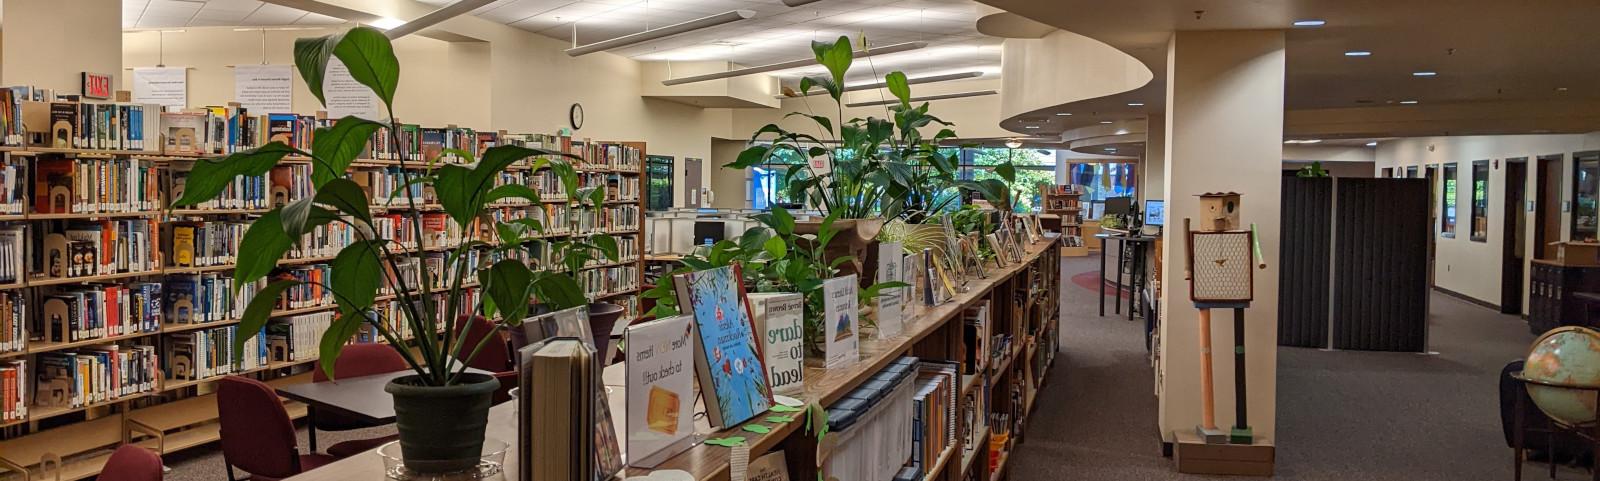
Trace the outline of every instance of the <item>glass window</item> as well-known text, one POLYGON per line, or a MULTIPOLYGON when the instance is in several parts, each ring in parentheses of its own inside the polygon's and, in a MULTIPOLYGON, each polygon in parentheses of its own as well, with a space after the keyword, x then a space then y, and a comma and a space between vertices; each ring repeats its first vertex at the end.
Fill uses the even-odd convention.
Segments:
POLYGON ((993 171, 993 167, 1011 161, 1015 167, 1015 181, 1010 185, 1019 210, 1032 213, 1041 203, 1039 184, 1055 185, 1055 159, 1053 151, 1040 149, 972 148, 962 151, 959 178, 967 180, 980 180, 1001 177, 993 171))
POLYGON ((1489 177, 1489 160, 1481 160, 1472 162, 1472 200, 1471 209, 1472 229, 1470 239, 1479 242, 1486 242, 1488 226, 1488 194, 1490 178, 1489 177))
POLYGON ((1411 178, 1413 179, 1420 178, 1418 175, 1418 167, 1413 165, 1406 167, 1406 178, 1411 178))
POLYGON ((1440 236, 1448 238, 1455 238, 1457 198, 1457 163, 1448 163, 1443 165, 1443 214, 1441 218, 1441 227, 1440 236))
POLYGON ((1597 238, 1597 196, 1600 196, 1600 152, 1584 152, 1574 154, 1574 200, 1572 208, 1572 232, 1571 241, 1592 242, 1597 238))
POLYGON ((1389 178, 1393 177, 1393 168, 1386 167, 1381 169, 1380 178, 1389 178))
POLYGON ((671 209, 673 205, 673 195, 672 177, 674 165, 674 157, 668 156, 648 155, 646 169, 647 182, 646 189, 647 211, 663 211, 671 209))
POLYGON ((799 155, 788 149, 775 151, 767 163, 751 168, 751 189, 752 209, 769 210, 773 204, 781 205, 788 209, 802 209, 803 199, 791 197, 786 177, 790 167, 805 162, 799 155))
POLYGON ((1068 170, 1068 184, 1084 186, 1087 194, 1081 199, 1089 209, 1088 219, 1099 219, 1103 214, 1106 199, 1117 197, 1134 197, 1136 193, 1136 163, 1074 163, 1068 170))

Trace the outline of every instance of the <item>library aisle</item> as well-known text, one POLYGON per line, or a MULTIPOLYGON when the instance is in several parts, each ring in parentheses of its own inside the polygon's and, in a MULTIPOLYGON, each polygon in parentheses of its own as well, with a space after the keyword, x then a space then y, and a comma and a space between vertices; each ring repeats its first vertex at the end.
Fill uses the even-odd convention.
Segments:
MULTIPOLYGON (((1406 479, 1412 481, 1510 478, 1510 460, 1502 440, 1496 385, 1501 366, 1520 357, 1533 339, 1520 319, 1435 292, 1431 292, 1430 343, 1436 355, 1285 348, 1279 349, 1279 438, 1278 478, 1300 481, 1349 481, 1406 479)), ((1062 351, 1025 438, 1014 455, 1013 479, 1044 480, 1077 479, 1105 481, 1231 479, 1172 473, 1171 460, 1161 457, 1156 434, 1156 400, 1152 393, 1152 375, 1140 337, 1142 322, 1096 315, 1096 292, 1069 282, 1062 282, 1062 351)), ((1095 257, 1062 259, 1062 279, 1097 269, 1095 257)), ((1562 466, 1556 479, 1589 479, 1589 472, 1562 466)), ((1547 464, 1529 463, 1524 475, 1546 480, 1547 464)))

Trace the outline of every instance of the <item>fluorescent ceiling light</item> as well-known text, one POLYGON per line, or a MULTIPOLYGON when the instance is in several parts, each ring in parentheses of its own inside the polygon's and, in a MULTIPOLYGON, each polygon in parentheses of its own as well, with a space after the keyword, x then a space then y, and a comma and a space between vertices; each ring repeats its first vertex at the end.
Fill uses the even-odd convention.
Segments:
POLYGON ((1348 51, 1344 53, 1345 56, 1356 57, 1363 57, 1372 55, 1372 52, 1368 51, 1348 51))
POLYGON ((1112 124, 1113 122, 1108 120, 1104 120, 1099 122, 1101 124, 1112 124))
POLYGON ((1437 73, 1433 71, 1416 71, 1418 72, 1413 72, 1412 76, 1421 77, 1432 77, 1437 75, 1437 73))
POLYGON ((1405 105, 1413 105, 1418 103, 1418 101, 1416 100, 1403 100, 1398 103, 1405 105))
POLYGON ((406 23, 404 21, 388 17, 381 17, 370 22, 369 25, 380 29, 389 30, 400 26, 406 23))
MULTIPOLYGON (((977 91, 918 97, 909 99, 912 103, 939 100, 963 98, 992 95, 1000 93, 995 90, 984 90, 982 91, 977 91)), ((846 107, 863 107, 894 104, 900 102, 897 98, 896 100, 886 100, 847 104, 846 107)))
POLYGON ((390 39, 396 39, 469 12, 483 6, 494 2, 496 0, 458 0, 453 3, 442 7, 409 22, 394 26, 382 27, 387 30, 384 34, 390 39))
MULTIPOLYGON (((929 76, 925 77, 911 78, 907 80, 907 84, 913 85, 971 78, 981 77, 984 73, 977 71, 950 74, 929 76)), ((887 82, 876 82, 876 83, 847 86, 843 91, 849 91, 872 90, 885 87, 887 82)), ((813 90, 809 93, 799 93, 797 97, 823 94, 827 91, 819 88, 813 90)), ((790 97, 781 95, 776 97, 782 99, 790 97)))
POLYGON ((1017 139, 1007 139, 1004 144, 1007 147, 1013 149, 1019 148, 1023 145, 1021 141, 1017 139))
POLYGON ((1023 127, 1026 129, 1039 129, 1042 127, 1035 125, 1028 125, 1023 127))
POLYGON ((564 50, 568 55, 574 57, 666 38, 702 29, 713 27, 754 17, 755 13, 750 10, 733 10, 724 13, 705 17, 597 42, 564 50))
POLYGON ((1074 115, 1072 113, 1064 112, 1054 114, 1057 116, 1070 116, 1074 115))
POLYGON ((1315 19, 1308 19, 1304 20, 1298 20, 1293 22, 1293 25, 1297 27, 1319 27, 1324 25, 1327 23, 1323 20, 1315 19))
MULTIPOLYGON (((816 65, 815 57, 800 60, 796 60, 720 72, 663 80, 662 85, 670 86, 712 80, 729 78, 781 70, 804 67, 811 67, 816 65)), ((925 48, 929 45, 925 42, 909 42, 855 51, 853 58, 858 59, 869 56, 896 53, 925 48)))
POLYGON ((816 2, 821 0, 782 0, 782 3, 789 7, 796 7, 805 5, 816 2))
POLYGON ((1144 103, 1132 102, 1127 104, 1128 106, 1133 107, 1141 107, 1145 105, 1144 103))
POLYGON ((1316 139, 1296 140, 1292 139, 1284 141, 1284 144, 1314 144, 1319 143, 1323 140, 1316 139))
POLYGON ((1376 147, 1378 144, 1378 142, 1374 142, 1376 141, 1372 142, 1369 142, 1365 144, 1365 146, 1370 147, 1376 147))

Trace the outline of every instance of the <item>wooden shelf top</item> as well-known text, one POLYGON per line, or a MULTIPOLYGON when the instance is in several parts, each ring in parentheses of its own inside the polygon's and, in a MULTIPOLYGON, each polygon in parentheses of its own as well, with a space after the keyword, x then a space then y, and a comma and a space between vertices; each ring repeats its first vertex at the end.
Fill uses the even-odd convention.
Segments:
POLYGON ((121 442, 121 431, 122 417, 118 415, 111 415, 61 427, 14 439, 0 441, 0 458, 21 466, 36 466, 47 453, 59 453, 70 454, 87 452, 121 442))

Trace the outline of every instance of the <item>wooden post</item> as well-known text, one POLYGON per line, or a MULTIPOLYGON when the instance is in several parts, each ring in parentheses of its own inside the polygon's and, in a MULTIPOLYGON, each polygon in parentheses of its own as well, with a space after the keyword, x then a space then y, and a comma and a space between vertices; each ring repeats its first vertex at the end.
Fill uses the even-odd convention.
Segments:
POLYGON ((1203 428, 1209 431, 1217 429, 1214 410, 1215 406, 1212 353, 1211 328, 1211 308, 1199 308, 1199 336, 1202 360, 1201 365, 1201 375, 1203 407, 1203 428))

